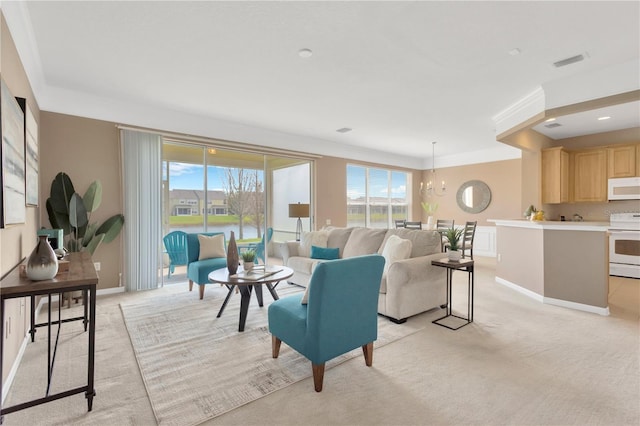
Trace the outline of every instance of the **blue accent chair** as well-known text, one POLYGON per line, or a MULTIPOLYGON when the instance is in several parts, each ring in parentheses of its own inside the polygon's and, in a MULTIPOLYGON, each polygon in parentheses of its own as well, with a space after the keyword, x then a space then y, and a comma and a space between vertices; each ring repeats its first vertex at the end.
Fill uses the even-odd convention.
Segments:
MULTIPOLYGON (((215 232, 211 233, 187 233, 187 276, 189 280, 189 291, 192 291, 194 282, 199 285, 199 298, 203 300, 205 285, 209 283, 208 274, 213 271, 227 266, 227 261, 226 257, 214 258, 199 260, 200 247, 198 235, 212 236, 216 235, 225 234, 222 232, 215 232)), ((225 247, 226 245, 226 236, 225 238, 225 247)))
POLYGON ((239 255, 242 251, 249 250, 254 250, 256 253, 255 263, 258 264, 258 260, 262 258, 263 264, 266 264, 266 259, 265 238, 266 236, 266 244, 270 243, 273 233, 273 228, 269 227, 266 232, 262 237, 261 241, 257 243, 250 243, 246 244, 238 245, 239 255))
POLYGON ((308 305, 301 304, 302 295, 291 296, 276 301, 269 306, 268 311, 269 330, 272 335, 272 358, 278 358, 281 342, 284 342, 311 361, 315 389, 318 393, 322 390, 325 362, 361 346, 367 366, 371 366, 373 358, 373 343, 377 338, 377 313, 379 289, 385 261, 382 256, 375 254, 328 261, 318 264, 313 273, 309 284, 308 305))
POLYGON ((168 278, 170 278, 172 273, 175 271, 175 266, 183 265, 187 265, 187 233, 180 231, 172 231, 163 237, 164 245, 170 261, 168 273, 168 278))

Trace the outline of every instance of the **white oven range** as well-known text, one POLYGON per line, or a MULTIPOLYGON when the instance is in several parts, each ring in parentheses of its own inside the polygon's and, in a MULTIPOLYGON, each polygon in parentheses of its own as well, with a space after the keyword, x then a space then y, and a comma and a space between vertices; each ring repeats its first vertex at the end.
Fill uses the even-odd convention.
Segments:
POLYGON ((610 275, 635 278, 640 278, 640 212, 632 212, 630 213, 613 213, 610 215, 609 238, 609 251, 610 275))

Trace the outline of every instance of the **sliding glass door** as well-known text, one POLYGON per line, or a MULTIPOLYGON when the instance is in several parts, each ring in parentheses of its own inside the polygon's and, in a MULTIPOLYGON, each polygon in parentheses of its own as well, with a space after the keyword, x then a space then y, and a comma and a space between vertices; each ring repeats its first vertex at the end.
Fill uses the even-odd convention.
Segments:
MULTIPOLYGON (((277 243, 295 238, 297 218, 288 218, 288 204, 300 202, 311 204, 311 187, 312 161, 296 159, 171 141, 164 141, 163 146, 163 236, 178 230, 189 233, 208 232, 223 232, 228 242, 232 230, 239 245, 260 242, 270 227, 273 232, 267 248, 269 254, 264 260, 278 262, 277 243)), ((185 268, 178 267, 175 272, 175 280, 185 279, 185 268)), ((310 229, 312 218, 303 218, 304 229, 310 229)), ((168 269, 170 260, 165 252, 164 265, 168 269)))

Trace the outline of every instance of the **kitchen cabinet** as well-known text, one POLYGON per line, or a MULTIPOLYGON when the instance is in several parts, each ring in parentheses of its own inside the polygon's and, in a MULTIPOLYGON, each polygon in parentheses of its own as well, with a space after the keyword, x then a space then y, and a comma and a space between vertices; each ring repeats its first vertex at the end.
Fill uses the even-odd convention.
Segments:
POLYGON ((571 153, 573 161, 573 202, 607 202, 607 150, 604 148, 597 149, 592 149, 577 151, 571 153))
POLYGON ((607 167, 608 178, 632 177, 638 175, 636 155, 640 145, 625 145, 621 146, 615 146, 607 148, 608 168, 607 167))
POLYGON ((542 201, 543 204, 555 204, 569 202, 569 154, 561 147, 556 147, 542 150, 541 155, 541 161, 542 169, 541 173, 542 201))

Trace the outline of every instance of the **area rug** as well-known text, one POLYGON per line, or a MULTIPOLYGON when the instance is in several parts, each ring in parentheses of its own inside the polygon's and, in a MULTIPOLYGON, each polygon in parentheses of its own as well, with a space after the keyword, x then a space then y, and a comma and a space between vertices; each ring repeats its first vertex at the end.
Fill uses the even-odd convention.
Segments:
MULTIPOLYGON (((199 300, 196 292, 168 292, 133 303, 120 303, 121 309, 153 410, 159 425, 195 425, 234 409, 311 376, 311 366, 308 360, 284 344, 277 359, 271 358, 271 338, 267 324, 267 307, 272 301, 270 294, 264 291, 264 307, 259 307, 253 294, 244 331, 238 333, 240 295, 234 293, 220 319, 216 316, 227 292, 225 287, 207 286, 205 299, 199 300)), ((378 348, 418 331, 422 326, 408 323, 400 325, 392 323, 387 319, 379 317, 378 339, 373 348, 378 348)), ((328 362, 326 370, 357 356, 362 357, 362 366, 366 369, 361 349, 357 349, 328 362)), ((283 283, 277 289, 280 298, 303 291, 300 287, 283 283)), ((308 392, 314 392, 311 381, 308 392)))

